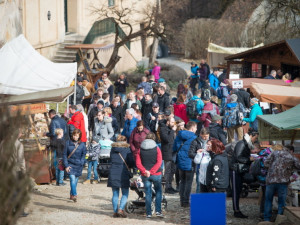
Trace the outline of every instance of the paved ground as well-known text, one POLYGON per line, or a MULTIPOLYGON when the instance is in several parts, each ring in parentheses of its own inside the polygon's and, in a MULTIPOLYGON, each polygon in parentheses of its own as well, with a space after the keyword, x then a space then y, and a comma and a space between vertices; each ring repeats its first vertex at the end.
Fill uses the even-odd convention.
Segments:
MULTIPOLYGON (((107 187, 107 181, 103 180, 100 184, 82 185, 82 176, 78 187, 78 202, 74 203, 68 199, 69 195, 69 181, 67 186, 59 187, 52 185, 41 185, 37 186, 37 190, 32 193, 31 200, 26 210, 30 215, 25 218, 20 218, 17 224, 19 225, 68 224, 77 225, 88 224, 99 224, 100 221, 103 224, 178 224, 190 224, 189 209, 179 207, 179 195, 167 195, 168 207, 165 213, 165 219, 154 218, 150 220, 146 220, 144 210, 139 210, 129 215, 127 219, 116 218, 112 218, 112 211, 111 198, 112 196, 111 189, 107 187)), ((248 197, 241 200, 241 209, 245 214, 249 215, 249 219, 245 220, 233 218, 232 213, 231 198, 227 198, 227 224, 238 225, 251 224, 251 225, 259 223, 258 216, 257 193, 253 193, 248 197)), ((133 200, 138 196, 131 190, 129 194, 129 199, 133 200)))

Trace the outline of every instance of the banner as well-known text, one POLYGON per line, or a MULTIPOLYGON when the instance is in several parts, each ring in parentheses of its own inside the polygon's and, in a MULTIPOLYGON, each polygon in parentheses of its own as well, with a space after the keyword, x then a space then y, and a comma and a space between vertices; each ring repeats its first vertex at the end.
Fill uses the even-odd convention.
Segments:
POLYGON ((40 113, 44 113, 48 111, 47 110, 46 104, 42 103, 38 104, 30 104, 14 106, 9 106, 11 116, 16 116, 19 110, 21 115, 28 115, 40 113))

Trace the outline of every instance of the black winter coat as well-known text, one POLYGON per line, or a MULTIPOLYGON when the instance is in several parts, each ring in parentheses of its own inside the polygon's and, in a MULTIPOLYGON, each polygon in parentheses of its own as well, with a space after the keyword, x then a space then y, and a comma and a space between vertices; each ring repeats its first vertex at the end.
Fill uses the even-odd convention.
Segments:
POLYGON ((226 152, 222 154, 214 155, 208 165, 206 175, 206 185, 207 185, 209 189, 215 188, 218 189, 222 189, 224 190, 228 188, 229 184, 229 169, 227 156, 226 152))
POLYGON ((224 145, 225 146, 227 142, 226 136, 227 136, 226 134, 220 125, 216 123, 210 123, 209 128, 210 137, 213 138, 220 140, 224 145))
POLYGON ((154 133, 156 132, 156 125, 158 117, 158 113, 153 113, 155 112, 151 111, 151 115, 150 114, 149 112, 148 115, 146 117, 144 123, 145 121, 146 128, 150 131, 154 133), (151 116, 154 116, 156 119, 154 120, 151 119, 151 116))
POLYGON ((123 79, 125 80, 121 80, 119 81, 124 81, 124 82, 123 84, 118 81, 119 80, 115 81, 114 85, 116 88, 116 93, 124 93, 124 94, 126 93, 126 89, 129 85, 127 81, 127 79, 123 79))
POLYGON ((243 89, 238 89, 233 92, 237 95, 238 98, 237 101, 238 102, 242 103, 244 107, 248 108, 252 107, 250 105, 250 94, 243 89))
POLYGON ((107 186, 109 187, 116 188, 129 188, 130 184, 130 178, 128 170, 126 166, 121 158, 119 154, 120 153, 130 169, 134 166, 134 161, 132 153, 129 147, 130 146, 128 143, 124 142, 116 142, 112 144, 112 147, 110 155, 111 163, 110 171, 109 173, 107 186))
POLYGON ((123 127, 124 127, 124 116, 123 111, 121 106, 117 106, 116 109, 111 103, 110 107, 112 111, 112 116, 113 116, 117 119, 118 125, 119 127, 118 132, 120 132, 120 128, 123 127))
POLYGON ((164 123, 160 123, 160 135, 161 143, 162 159, 164 160, 171 161, 172 159, 173 146, 175 138, 175 131, 164 123))
POLYGON ((145 123, 146 122, 145 120, 147 115, 152 111, 152 106, 153 102, 152 100, 148 102, 147 102, 143 99, 141 103, 142 105, 141 111, 142 115, 142 119, 145 123))
POLYGON ((159 106, 159 111, 161 112, 165 112, 166 109, 168 109, 166 108, 170 106, 170 100, 169 95, 168 93, 164 93, 161 97, 161 95, 158 95, 157 100, 157 102, 159 106))
POLYGON ((251 151, 245 139, 243 137, 243 140, 238 141, 236 145, 235 146, 234 151, 232 156, 232 160, 231 163, 230 168, 234 170, 234 165, 237 163, 246 165, 245 166, 245 168, 250 167, 251 161, 250 162, 251 151))

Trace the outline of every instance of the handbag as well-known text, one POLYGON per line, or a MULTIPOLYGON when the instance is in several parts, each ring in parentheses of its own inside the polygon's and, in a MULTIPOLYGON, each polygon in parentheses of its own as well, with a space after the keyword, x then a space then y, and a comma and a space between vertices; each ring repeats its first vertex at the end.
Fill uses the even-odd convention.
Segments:
POLYGON ((118 153, 125 165, 126 165, 130 179, 133 178, 133 173, 132 173, 124 159, 120 153, 118 153))
POLYGON ((59 160, 58 163, 58 168, 60 171, 64 171, 65 167, 64 168, 63 160, 59 160))

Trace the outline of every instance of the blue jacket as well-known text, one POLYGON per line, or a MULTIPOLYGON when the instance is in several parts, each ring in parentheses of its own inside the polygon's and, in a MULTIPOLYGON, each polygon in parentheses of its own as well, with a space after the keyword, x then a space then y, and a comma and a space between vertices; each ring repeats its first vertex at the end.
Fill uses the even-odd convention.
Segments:
MULTIPOLYGON (((202 114, 202 111, 204 107, 204 104, 202 100, 197 96, 193 96, 190 100, 190 101, 193 100, 197 100, 197 104, 196 107, 198 114, 202 114)), ((199 120, 195 119, 190 119, 190 120, 195 122, 199 122, 199 120)))
POLYGON ((276 79, 271 75, 269 75, 264 78, 265 79, 276 79))
POLYGON ((71 167, 70 172, 69 174, 78 177, 82 175, 82 171, 85 160, 86 150, 87 152, 86 147, 84 142, 81 142, 76 150, 72 156, 68 159, 68 156, 71 154, 75 147, 75 143, 70 140, 68 140, 65 145, 65 147, 63 155, 63 162, 65 167, 71 167))
POLYGON ((215 90, 219 87, 220 83, 217 77, 212 73, 213 74, 210 74, 208 78, 209 78, 210 86, 215 89, 215 90))
POLYGON ((184 130, 180 131, 179 131, 177 136, 174 142, 173 149, 173 151, 177 151, 180 148, 177 155, 177 164, 178 168, 184 171, 191 171, 192 169, 192 160, 189 156, 188 154, 190 146, 193 140, 197 138, 196 134, 190 131, 184 130), (181 148, 180 147, 183 142, 183 144, 181 148))
POLYGON ((133 117, 132 120, 128 120, 128 118, 125 122, 124 127, 122 132, 121 135, 125 136, 127 138, 127 142, 129 142, 129 139, 132 132, 135 127, 136 127, 138 120, 137 118, 133 117))
POLYGON ((52 138, 56 137, 55 131, 58 127, 59 128, 63 129, 64 134, 64 138, 65 140, 69 139, 68 131, 67 126, 67 125, 66 121, 57 115, 53 117, 50 124, 50 132, 49 132, 46 134, 47 136, 52 138))
POLYGON ((199 68, 200 67, 196 65, 195 67, 191 67, 191 73, 195 75, 197 75, 197 71, 199 68))
POLYGON ((254 128, 257 132, 258 130, 258 125, 257 116, 259 115, 263 115, 262 109, 261 108, 258 104, 254 104, 254 105, 250 107, 251 109, 249 118, 244 118, 243 121, 248 122, 249 122, 251 128, 254 128))

